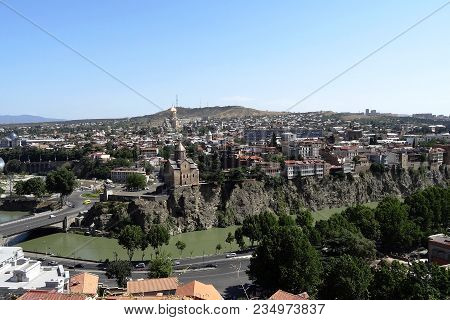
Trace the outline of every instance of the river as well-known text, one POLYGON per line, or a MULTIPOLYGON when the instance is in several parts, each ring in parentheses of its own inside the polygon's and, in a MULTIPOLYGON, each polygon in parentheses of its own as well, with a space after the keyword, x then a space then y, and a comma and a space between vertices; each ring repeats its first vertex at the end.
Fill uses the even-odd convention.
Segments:
POLYGON ((25 217, 31 215, 31 213, 26 211, 1 211, 0 209, 0 223, 2 223, 20 219, 25 217))

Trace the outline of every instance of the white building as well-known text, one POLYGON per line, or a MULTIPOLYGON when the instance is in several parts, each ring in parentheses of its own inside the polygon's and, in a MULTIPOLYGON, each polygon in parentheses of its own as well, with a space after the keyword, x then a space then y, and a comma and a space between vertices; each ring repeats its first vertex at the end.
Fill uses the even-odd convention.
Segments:
POLYGON ((62 293, 67 287, 69 279, 69 272, 64 270, 63 265, 53 266, 42 266, 40 261, 33 260, 25 257, 22 248, 18 247, 0 247, 0 299, 9 295, 20 295, 24 293, 28 290, 43 290, 54 291, 62 293))
POLYGON ((139 174, 144 176, 147 182, 148 180, 148 176, 147 176, 144 168, 135 168, 119 167, 121 168, 116 168, 112 170, 111 171, 111 180, 115 183, 126 183, 129 176, 133 174, 139 174))

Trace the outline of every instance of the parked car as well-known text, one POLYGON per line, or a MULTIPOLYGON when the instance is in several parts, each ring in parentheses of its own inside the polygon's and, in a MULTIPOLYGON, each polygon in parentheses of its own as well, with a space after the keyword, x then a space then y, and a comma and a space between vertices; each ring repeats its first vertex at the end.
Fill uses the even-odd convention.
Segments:
POLYGON ((84 265, 80 263, 77 264, 76 265, 75 263, 74 268, 78 268, 79 269, 84 268, 84 265))
POLYGON ((141 269, 146 267, 145 263, 142 262, 137 264, 136 263, 135 268, 141 269))
POLYGON ((226 254, 226 258, 230 258, 235 257, 238 255, 236 253, 232 252, 233 253, 228 253, 226 254))
POLYGON ((59 264, 55 261, 50 261, 49 260, 48 265, 54 266, 59 264))

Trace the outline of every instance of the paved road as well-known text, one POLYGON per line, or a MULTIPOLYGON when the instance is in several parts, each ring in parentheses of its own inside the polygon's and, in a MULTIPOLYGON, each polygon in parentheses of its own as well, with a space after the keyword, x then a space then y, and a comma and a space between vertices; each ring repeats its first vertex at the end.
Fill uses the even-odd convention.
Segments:
POLYGON ((74 207, 66 207, 62 209, 53 212, 49 212, 39 213, 33 216, 18 220, 4 223, 0 225, 0 234, 4 236, 10 236, 41 227, 62 222, 66 216, 71 216, 84 210, 88 210, 92 205, 83 205, 83 201, 86 199, 81 198, 81 194, 85 192, 82 191, 75 191, 68 197, 68 201, 72 203, 74 207), (50 215, 54 215, 55 217, 50 218, 50 215))
MULTIPOLYGON (((209 256, 204 258, 200 257, 189 259, 185 259, 175 260, 180 263, 174 267, 174 275, 183 283, 187 283, 191 281, 196 280, 209 284, 213 284, 218 291, 225 297, 230 298, 243 295, 243 287, 247 288, 251 283, 245 272, 249 265, 250 253, 236 255, 238 256, 234 258, 227 258, 223 255, 209 256)), ((49 257, 42 254, 26 253, 27 257, 46 259, 42 263, 46 266, 50 261, 54 261, 65 266, 69 270, 72 275, 82 272, 88 272, 98 275, 102 284, 109 287, 117 287, 116 279, 108 279, 102 269, 103 265, 95 262, 89 262, 64 258, 49 257), (82 268, 73 268, 78 264, 82 264, 82 268)), ((136 279, 147 278, 147 269, 133 269, 131 278, 136 279)))

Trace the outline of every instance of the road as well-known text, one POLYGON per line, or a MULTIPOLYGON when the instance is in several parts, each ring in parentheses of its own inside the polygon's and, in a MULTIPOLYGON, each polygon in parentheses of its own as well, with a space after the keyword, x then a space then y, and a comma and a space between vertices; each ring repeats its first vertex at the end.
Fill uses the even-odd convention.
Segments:
MULTIPOLYGON (((227 258, 223 255, 210 256, 176 260, 179 265, 174 266, 174 276, 178 277, 181 283, 186 283, 195 280, 208 284, 212 284, 224 297, 230 298, 244 295, 243 288, 247 288, 251 283, 245 271, 247 270, 251 254, 247 253, 245 254, 240 254, 233 258, 227 258)), ((50 260, 66 266, 72 275, 82 272, 87 272, 98 275, 102 284, 108 287, 117 287, 116 279, 107 279, 104 269, 104 265, 98 263, 64 258, 49 257, 42 254, 29 253, 25 253, 26 257, 45 259, 42 263, 47 266, 50 260), (74 268, 76 264, 81 264, 83 268, 74 268)), ((132 279, 143 279, 147 278, 147 269, 135 269, 132 272, 132 279)))
POLYGON ((13 221, 0 224, 0 234, 3 236, 10 236, 41 227, 62 222, 65 217, 74 215, 79 213, 80 211, 87 210, 93 205, 83 205, 83 201, 86 199, 81 198, 81 194, 85 192, 81 191, 75 191, 68 197, 68 201, 72 203, 74 207, 64 207, 63 209, 51 212, 47 212, 39 213, 33 216, 13 221), (50 215, 54 215, 56 217, 50 217, 50 215))

